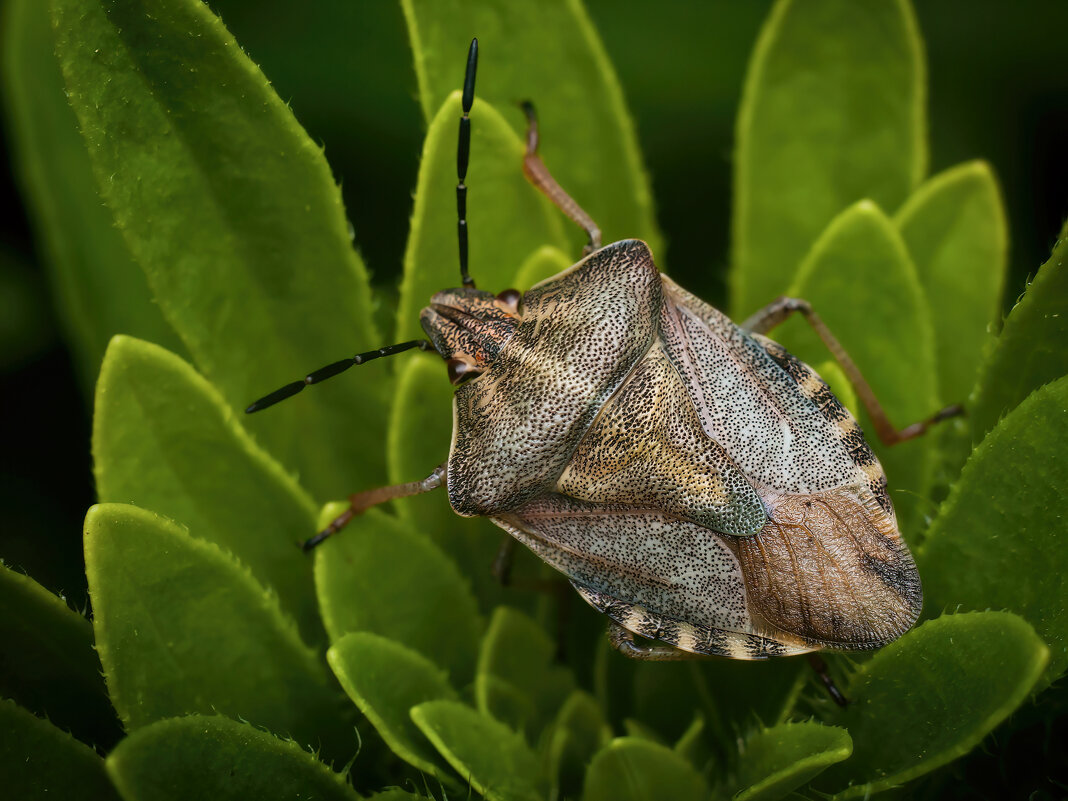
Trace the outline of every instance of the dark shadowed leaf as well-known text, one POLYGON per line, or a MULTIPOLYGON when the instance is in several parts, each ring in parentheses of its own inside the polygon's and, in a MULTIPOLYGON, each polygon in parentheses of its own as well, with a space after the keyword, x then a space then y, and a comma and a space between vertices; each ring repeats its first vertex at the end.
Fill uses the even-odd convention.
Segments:
POLYGON ((752 55, 737 121, 731 277, 734 313, 743 317, 787 290, 801 261, 818 235, 844 207, 868 197, 884 208, 895 210, 922 178, 926 168, 925 71, 921 43, 911 7, 906 0, 885 0, 861 5, 845 0, 779 0, 766 21, 752 55))
POLYGON ((132 733, 107 757, 107 770, 126 801, 182 801, 189 799, 280 801, 294 799, 314 799, 318 801, 357 801, 358 797, 344 779, 291 740, 284 740, 250 725, 219 716, 192 715, 187 717, 159 721, 132 733))
MULTIPOLYGON (((650 189, 619 83, 591 21, 580 3, 573 0, 550 0, 534 4, 489 0, 471 3, 458 0, 404 0, 421 102, 427 121, 462 80, 466 47, 472 36, 479 36, 480 58, 476 98, 484 98, 503 112, 518 136, 525 132, 526 119, 516 105, 525 99, 534 102, 538 112, 542 155, 557 181, 599 224, 606 243, 629 237, 646 239, 656 254, 661 248, 654 216, 650 189)), ((571 252, 585 240, 579 229, 567 222, 571 252)), ((481 155, 476 147, 472 148, 472 173, 481 155)), ((477 127, 478 99, 471 113, 477 127)), ((478 191, 478 184, 470 182, 472 195, 478 191)))
POLYGON ((442 699, 454 699, 456 695, 443 672, 420 654, 388 638, 366 632, 348 634, 335 643, 327 655, 331 667, 348 695, 370 721, 394 753, 421 771, 447 779, 449 774, 442 761, 412 720, 409 710, 423 702, 442 699))
POLYGON ((4 797, 21 801, 36 801, 48 799, 70 799, 80 801, 118 801, 119 797, 105 773, 103 761, 94 751, 48 721, 37 717, 10 700, 0 698, 0 775, 4 797))
POLYGON ((836 727, 824 726, 815 722, 782 724, 758 731, 746 740, 738 758, 735 801, 771 801, 781 798, 810 780, 829 766, 846 759, 852 754, 852 741, 847 731, 836 727))
POLYGON ((854 743, 853 757, 823 772, 812 785, 820 791, 837 792, 841 798, 864 797, 921 776, 967 753, 1026 699, 1046 665, 1050 653, 1027 622, 1008 612, 984 612, 946 616, 927 622, 881 650, 859 668, 845 692, 851 703, 837 721, 848 729, 854 743))
POLYGON ((331 686, 326 669, 300 639, 292 622, 282 615, 276 598, 255 581, 248 570, 212 543, 193 538, 175 524, 152 513, 129 505, 105 504, 91 507, 85 522, 85 552, 97 645, 112 702, 129 731, 160 719, 190 713, 225 713, 323 750, 329 759, 347 760, 356 750, 355 736, 341 713, 345 703, 331 686))
MULTIPOLYGON (((207 6, 198 0, 135 0, 116 4, 99 0, 53 0, 58 53, 72 106, 77 113, 102 194, 169 323, 177 330, 199 370, 217 386, 231 408, 241 409, 263 394, 340 358, 384 344, 373 327, 366 271, 351 245, 339 191, 320 149, 297 124, 290 111, 207 6)), ((317 388, 247 423, 258 439, 319 498, 338 497, 385 477, 379 452, 365 448, 357 437, 341 436, 356 421, 373 431, 385 422, 385 371, 370 367, 377 381, 338 380, 317 388)))
POLYGON ((108 699, 93 641, 92 625, 83 616, 71 610, 62 599, 49 592, 29 577, 0 564, 0 697, 11 698, 33 713, 46 716, 54 725, 69 730, 84 742, 109 748, 122 734, 108 699))
POLYGON ((611 731, 598 704, 592 696, 581 690, 575 690, 560 708, 550 734, 547 749, 548 771, 554 790, 555 797, 570 798, 580 798, 586 766, 593 757, 611 738, 611 731))
POLYGON ((928 612, 936 614, 944 609, 1007 609, 1027 619, 1050 648, 1051 656, 1045 680, 1054 681, 1068 668, 1068 553, 1064 541, 1064 511, 1068 503, 1068 461, 1063 450, 1068 438, 1068 376, 1036 390, 1000 422, 975 449, 952 492, 942 506, 919 557, 928 612))
POLYGON ((97 384, 93 432, 93 454, 98 497, 103 502, 127 502, 182 522, 200 538, 217 543, 247 565, 259 582, 276 590, 284 609, 297 619, 305 636, 311 643, 323 639, 314 593, 311 560, 301 554, 295 544, 315 530, 316 512, 313 501, 270 456, 257 446, 215 389, 186 362, 156 345, 123 336, 112 339, 97 384))

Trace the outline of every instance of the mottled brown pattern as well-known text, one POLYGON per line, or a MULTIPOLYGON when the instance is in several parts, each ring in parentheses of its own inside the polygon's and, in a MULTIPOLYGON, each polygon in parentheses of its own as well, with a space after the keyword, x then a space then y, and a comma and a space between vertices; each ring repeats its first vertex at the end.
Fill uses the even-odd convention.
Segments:
POLYGON ((773 519, 758 536, 736 541, 749 590, 751 606, 772 625, 829 647, 876 648, 898 637, 912 626, 920 611, 922 597, 919 579, 912 558, 890 519, 863 490, 840 489, 825 493, 783 497, 774 506, 773 519))

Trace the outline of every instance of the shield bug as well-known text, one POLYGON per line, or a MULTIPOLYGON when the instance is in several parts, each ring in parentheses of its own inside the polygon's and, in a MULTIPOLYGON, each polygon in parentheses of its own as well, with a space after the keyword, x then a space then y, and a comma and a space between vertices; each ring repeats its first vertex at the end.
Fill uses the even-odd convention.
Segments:
POLYGON ((818 374, 764 335, 793 313, 802 313, 849 377, 884 444, 916 437, 937 421, 961 411, 954 406, 903 430, 894 428, 848 354, 805 301, 781 297, 739 326, 659 272, 646 244, 633 239, 602 246, 596 224, 557 183, 537 154, 538 132, 533 107, 525 103, 529 130, 523 168, 530 181, 588 233, 588 244, 579 263, 523 293, 508 288, 498 294, 476 289, 467 265, 466 175, 478 48, 473 40, 467 59, 459 133, 457 198, 461 287, 435 293, 420 318, 428 339, 401 343, 333 363, 254 402, 247 411, 258 411, 357 364, 413 348, 437 351, 455 389, 453 438, 448 459, 423 480, 354 494, 346 511, 304 546, 313 547, 375 503, 446 487, 451 507, 461 516, 486 516, 565 576, 583 598, 611 620, 611 640, 620 651, 634 658, 675 659, 699 654, 753 660, 831 649, 875 649, 910 629, 921 610, 921 585, 915 564, 898 530, 883 471, 856 422, 818 374), (661 643, 639 646, 635 634, 661 643))

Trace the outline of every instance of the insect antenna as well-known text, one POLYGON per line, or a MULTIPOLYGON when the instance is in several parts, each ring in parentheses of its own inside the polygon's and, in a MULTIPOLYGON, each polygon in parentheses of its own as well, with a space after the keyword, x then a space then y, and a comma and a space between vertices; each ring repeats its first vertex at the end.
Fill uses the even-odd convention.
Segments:
POLYGON ((250 404, 244 411, 249 414, 265 409, 302 391, 306 386, 318 383, 335 376, 354 366, 376 359, 393 355, 414 348, 426 351, 434 350, 432 343, 427 340, 413 340, 384 347, 332 363, 310 373, 301 380, 295 381, 276 390, 250 404))
POLYGON ((475 283, 468 273, 468 231, 466 215, 466 202, 467 188, 465 182, 469 159, 471 130, 469 113, 473 103, 478 54, 478 38, 473 38, 469 48, 462 94, 462 115, 460 120, 457 153, 457 170, 458 182, 456 190, 458 221, 458 235, 460 268, 463 287, 475 288, 475 283))

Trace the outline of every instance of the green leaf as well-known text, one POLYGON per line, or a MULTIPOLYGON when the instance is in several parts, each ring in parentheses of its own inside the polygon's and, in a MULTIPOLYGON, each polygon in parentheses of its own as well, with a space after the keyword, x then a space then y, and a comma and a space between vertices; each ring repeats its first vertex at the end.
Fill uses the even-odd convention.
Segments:
POLYGON ((1035 389, 1068 373, 1068 315, 1065 310, 1065 300, 1068 295, 1068 223, 1066 223, 1048 261, 1042 267, 1022 298, 1011 311, 998 338, 987 356, 982 368, 975 399, 969 411, 974 441, 978 442, 997 423, 998 419, 1024 400, 1035 389))
POLYGON ((116 333, 126 332, 178 350, 180 342, 153 302, 145 280, 101 200, 84 141, 67 98, 63 78, 54 54, 55 40, 46 3, 39 0, 10 0, 4 7, 2 61, 4 95, 11 134, 12 164, 17 170, 47 266, 60 311, 59 316, 84 386, 91 389, 109 339, 116 333))
MULTIPOLYGON (((526 119, 515 105, 526 98, 537 106, 541 139, 540 153, 558 182, 599 224, 606 243, 626 238, 644 238, 656 254, 662 246, 655 220, 651 193, 622 90, 602 44, 580 1, 552 0, 533 4, 494 0, 472 3, 459 0, 403 0, 423 110, 428 122, 450 91, 459 88, 466 46, 473 34, 479 36, 480 58, 476 96, 509 111, 508 120, 517 134, 525 132, 526 119)), ((568 224, 573 253, 586 240, 578 228, 568 224)), ((482 156, 477 144, 471 147, 471 173, 482 156)), ((479 102, 477 98, 471 114, 474 129, 479 125, 479 102)), ((479 193, 479 183, 469 181, 471 197, 479 193)), ((473 238, 480 225, 472 216, 473 238)), ((486 228, 496 236, 504 231, 486 228)), ((509 225, 522 224, 516 218, 509 225)))
POLYGON ((315 565, 316 583, 323 619, 333 643, 349 632, 365 631, 383 635, 417 651, 448 673, 460 687, 473 677, 481 627, 476 602, 455 564, 430 541, 416 534, 404 522, 374 509, 354 519, 343 533, 317 551, 315 565))
POLYGON ((1045 667, 1050 653, 1028 623, 1008 612, 985 612, 946 616, 931 620, 880 651, 860 667, 845 691, 851 703, 839 717, 855 743, 852 758, 825 771, 813 784, 821 792, 841 791, 838 798, 865 797, 921 776, 967 753, 1025 700, 1045 667))
POLYGON ((949 497, 943 504, 919 558, 929 613, 945 609, 1007 609, 1027 619, 1050 647, 1051 658, 1044 682, 1054 681, 1068 669, 1068 551, 1064 543, 1064 510, 1068 502, 1068 462, 1064 454, 1068 436, 1068 376, 1035 391, 996 426, 974 451, 949 497))
POLYGON ((462 778, 489 801, 533 801, 543 798, 538 789, 541 780, 538 761, 521 736, 497 721, 455 701, 441 700, 423 703, 411 709, 411 717, 418 727, 462 778))
MULTIPOLYGON (((934 358, 934 337, 928 305, 903 242, 892 224, 875 204, 865 200, 840 213, 817 240, 802 266, 788 294, 808 300, 857 365, 894 425, 901 428, 929 417, 940 408, 934 358)), ((922 437, 890 448, 881 446, 870 423, 864 425, 869 441, 883 465, 902 529, 908 536, 914 534, 932 479, 932 444, 922 437)), ((828 352, 801 316, 797 315, 773 334, 804 362, 818 363, 826 358, 828 352)))
POLYGON ((312 581, 312 563, 294 544, 315 531, 316 511, 313 501, 248 435, 213 386, 182 359, 153 344, 120 336, 110 344, 98 380, 93 428, 93 455, 98 498, 103 502, 128 502, 185 524, 202 539, 214 542, 246 564, 259 582, 276 590, 283 607, 300 622, 302 632, 312 641, 323 639, 312 581))
POLYGON ((112 702, 128 729, 137 729, 159 719, 190 713, 224 713, 293 737, 303 744, 321 745, 331 758, 346 759, 356 750, 355 738, 339 713, 343 708, 315 654, 302 643, 292 623, 281 613, 275 597, 264 590, 245 569, 214 544, 193 538, 176 525, 148 511, 117 503, 92 506, 85 522, 85 554, 98 648, 112 702))
POLYGON ((543 246, 530 255, 519 268, 514 281, 514 287, 525 292, 536 284, 553 276, 569 268, 575 262, 567 254, 552 246, 543 246))
POLYGON ((947 402, 965 402, 973 388, 989 329, 1000 319, 1001 297, 1007 261, 1008 238, 1007 223, 997 183, 988 164, 978 161, 957 166, 928 179, 893 217, 916 268, 919 280, 932 306, 938 368, 940 397, 947 402))
POLYGON ((127 801, 160 801, 194 799, 234 800, 313 799, 320 801, 357 801, 358 797, 346 783, 344 776, 335 773, 291 740, 284 740, 250 725, 219 716, 192 715, 187 717, 162 720, 132 733, 107 757, 107 771, 127 801))
POLYGON ((0 775, 3 779, 3 791, 6 798, 30 801, 41 799, 77 799, 87 801, 118 801, 119 796, 108 780, 103 762, 95 752, 46 720, 38 718, 12 701, 0 697, 0 775))
POLYGON ((557 645, 536 622, 518 610, 501 605, 494 612, 480 648, 475 685, 475 697, 479 710, 506 723, 514 729, 526 732, 530 741, 536 742, 539 734, 574 689, 574 678, 569 669, 556 663, 557 645))
MULTIPOLYGON (((470 273, 480 287, 498 292, 511 286, 512 278, 524 259, 537 247, 547 244, 566 248, 559 216, 524 178, 521 168, 524 144, 492 105, 480 99, 472 110, 472 156, 468 178, 467 216, 470 230, 470 273)), ((418 315, 437 291, 460 284, 457 250, 456 179, 457 124, 461 114, 459 91, 442 98, 444 104, 431 120, 424 144, 410 231, 404 261, 404 274, 397 320, 397 342, 424 336, 418 315)))
POLYGON ((737 121, 731 278, 735 316, 742 317, 784 293, 814 239, 846 205, 869 197, 885 209, 897 209, 921 179, 926 169, 925 71, 920 37, 908 0, 883 0, 862 5, 846 0, 779 0, 764 24, 750 62, 737 121))
POLYGON ((399 643, 375 634, 362 632, 348 634, 335 643, 326 654, 329 664, 348 695, 370 721, 386 743, 395 754, 421 771, 448 779, 448 770, 442 768, 436 753, 413 722, 409 710, 426 701, 457 698, 444 673, 423 656, 399 643))
POLYGON ((0 564, 0 697, 11 698, 33 713, 46 716, 57 726, 70 731, 83 741, 105 747, 111 746, 122 734, 108 700, 99 661, 93 648, 93 632, 89 621, 69 608, 65 602, 26 576, 0 564))
MULTIPOLYGON (((425 477, 437 466, 448 459, 451 448, 453 392, 440 357, 416 352, 399 370, 389 427, 387 447, 390 483, 399 484, 425 477)), ((488 610, 505 600, 501 587, 491 574, 491 567, 503 536, 507 536, 485 519, 461 518, 454 513, 449 503, 447 489, 443 489, 398 501, 396 507, 399 515, 412 529, 429 538, 455 561, 461 572, 472 585, 483 609, 488 610)))
MULTIPOLYGON (((373 326, 366 271, 352 248, 340 195, 323 155, 220 22, 200 0, 134 0, 118 3, 95 0, 52 0, 57 46, 71 104, 78 116, 102 194, 165 315, 181 337, 197 367, 237 410, 263 394, 343 355, 383 345, 373 326)), ((384 427, 386 383, 380 369, 361 380, 335 381, 248 422, 251 432, 319 498, 340 496, 385 477, 380 455, 347 432, 355 419, 370 432, 384 427)))
POLYGON ((831 765, 847 759, 852 753, 852 742, 848 732, 842 729, 813 722, 783 724, 758 731, 746 740, 739 756, 737 775, 737 787, 742 788, 734 796, 735 801, 772 801, 783 797, 810 780, 831 765))
POLYGON ((547 751, 548 772, 553 786, 552 798, 580 798, 586 765, 611 738, 611 731, 598 704, 592 696, 581 690, 575 690, 560 708, 549 737, 547 751))
POLYGON ((671 798, 675 801, 705 801, 709 794, 709 790, 703 778, 687 761, 667 747, 642 739, 623 737, 612 741, 594 757, 587 771, 583 801, 654 801, 671 798))

